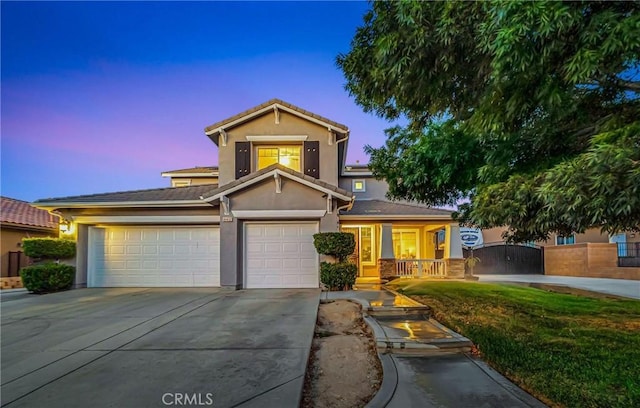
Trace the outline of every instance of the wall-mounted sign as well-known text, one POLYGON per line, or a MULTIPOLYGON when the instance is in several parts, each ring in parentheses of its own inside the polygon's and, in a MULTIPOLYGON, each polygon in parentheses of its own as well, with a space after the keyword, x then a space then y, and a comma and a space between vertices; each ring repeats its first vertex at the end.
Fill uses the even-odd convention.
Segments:
POLYGON ((470 247, 478 247, 483 245, 483 237, 482 233, 480 229, 473 228, 469 228, 461 227, 460 229, 461 239, 463 246, 470 247))
POLYGON ((233 221, 233 217, 231 216, 223 216, 222 219, 223 222, 231 222, 233 221))

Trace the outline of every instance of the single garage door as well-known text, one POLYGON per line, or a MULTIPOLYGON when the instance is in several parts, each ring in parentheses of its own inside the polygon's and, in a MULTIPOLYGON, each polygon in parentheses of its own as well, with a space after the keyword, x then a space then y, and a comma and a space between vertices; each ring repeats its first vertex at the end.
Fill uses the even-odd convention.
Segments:
POLYGON ((313 236, 318 230, 318 223, 250 223, 245 225, 245 253, 246 265, 245 288, 319 288, 318 255, 313 244, 313 236))
POLYGON ((168 227, 112 226, 94 227, 89 228, 88 287, 220 287, 220 236, 218 227, 172 226, 168 227))

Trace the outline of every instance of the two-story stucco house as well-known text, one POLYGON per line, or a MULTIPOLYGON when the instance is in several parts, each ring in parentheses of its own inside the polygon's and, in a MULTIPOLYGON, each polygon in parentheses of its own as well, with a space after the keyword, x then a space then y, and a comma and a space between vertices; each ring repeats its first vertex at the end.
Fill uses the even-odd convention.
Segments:
POLYGON ((452 221, 450 211, 385 200, 387 184, 373 179, 366 166, 345 166, 349 130, 346 126, 282 101, 275 99, 207 127, 204 132, 219 149, 219 167, 199 167, 163 172, 162 176, 170 178, 172 187, 166 188, 44 199, 34 202, 35 206, 55 212, 71 223, 78 245, 76 287, 127 286, 219 286, 233 288, 319 288, 319 258, 312 244, 315 232, 346 231, 355 234, 358 248, 351 259, 358 264, 360 281, 376 281, 382 277, 414 273, 417 267, 424 275, 461 276, 464 271, 458 225, 452 221))

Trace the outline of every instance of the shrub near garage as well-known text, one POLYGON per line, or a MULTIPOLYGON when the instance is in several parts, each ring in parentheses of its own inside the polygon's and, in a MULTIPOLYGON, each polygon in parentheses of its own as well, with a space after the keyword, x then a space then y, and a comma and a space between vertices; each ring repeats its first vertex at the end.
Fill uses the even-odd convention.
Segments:
POLYGON ((20 273, 24 287, 34 293, 45 293, 66 290, 71 287, 75 273, 75 267, 68 265, 59 263, 59 259, 67 259, 75 256, 76 250, 75 242, 66 239, 46 238, 24 238, 23 243, 24 253, 31 258, 37 260, 36 264, 21 269, 20 273))
POLYGON ((20 273, 24 287, 36 294, 54 292, 69 289, 73 282, 73 277, 76 269, 72 266, 63 264, 58 264, 54 262, 48 262, 41 264, 35 265, 23 268, 20 273))
POLYGON ((318 253, 335 257, 339 261, 336 263, 322 262, 320 270, 321 282, 330 288, 330 290, 348 290, 355 284, 357 269, 356 265, 346 262, 346 258, 354 252, 355 248, 355 240, 353 234, 340 232, 328 232, 322 233, 314 234, 314 245, 318 253))

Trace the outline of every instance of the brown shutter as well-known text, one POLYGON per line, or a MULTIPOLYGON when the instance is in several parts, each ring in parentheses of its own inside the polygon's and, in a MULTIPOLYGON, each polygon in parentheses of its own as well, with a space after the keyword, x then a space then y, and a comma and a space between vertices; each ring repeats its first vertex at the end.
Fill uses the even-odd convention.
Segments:
POLYGON ((235 142, 235 165, 236 169, 235 178, 237 179, 246 175, 250 174, 251 163, 250 142, 235 142))
POLYGON ((304 174, 316 178, 320 178, 320 170, 319 166, 320 162, 319 157, 319 141, 304 141, 304 174))

